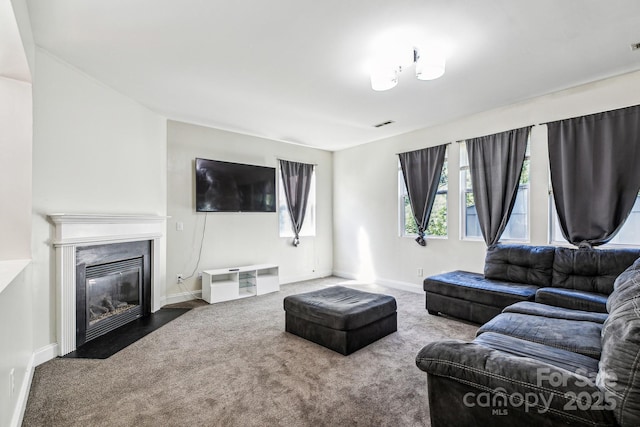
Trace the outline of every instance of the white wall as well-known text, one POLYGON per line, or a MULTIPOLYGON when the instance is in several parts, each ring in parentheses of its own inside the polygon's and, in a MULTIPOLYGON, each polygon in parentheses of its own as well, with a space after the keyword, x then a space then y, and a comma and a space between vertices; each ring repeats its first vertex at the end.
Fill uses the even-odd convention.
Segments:
POLYGON ((0 426, 18 425, 17 422, 22 415, 22 410, 26 402, 33 360, 32 356, 33 350, 32 346, 33 324, 31 315, 32 301, 31 288, 26 278, 28 274, 23 270, 0 294, 0 342, 2 346, 0 353, 0 426), (13 370, 14 382, 13 392, 11 391, 9 377, 11 370, 13 370))
POLYGON ((29 388, 32 363, 33 341, 32 304, 31 288, 25 268, 31 256, 32 133, 32 95, 31 76, 24 50, 26 46, 19 36, 18 21, 9 0, 0 0, 0 20, 2 24, 0 43, 0 222, 0 426, 11 426, 19 424, 29 388))
POLYGON ((31 83, 0 77, 0 162, 0 341, 0 426, 7 426, 17 422, 16 410, 20 413, 26 395, 19 391, 28 387, 32 349, 33 326, 31 316, 32 301, 30 283, 25 280, 26 273, 23 268, 28 261, 18 262, 14 260, 31 258, 31 183, 32 128, 31 83), (13 393, 10 390, 9 373, 13 370, 14 381, 13 393))
POLYGON ((30 223, 31 207, 31 168, 32 128, 31 75, 25 50, 32 47, 30 43, 24 43, 21 38, 19 23, 11 0, 0 0, 0 154, 0 249, 0 260, 27 259, 31 257, 30 244, 31 227, 30 223))
MULTIPOLYGON (((459 152, 460 146, 455 141, 491 134, 520 127, 640 104, 640 71, 618 77, 578 87, 504 108, 488 111, 448 123, 334 153, 334 272, 345 277, 357 277, 419 290, 423 279, 417 275, 417 268, 424 268, 424 276, 457 269, 482 272, 486 246, 484 242, 460 240, 459 152), (411 238, 399 236, 398 228, 397 153, 441 144, 454 141, 449 148, 448 240, 429 239, 427 247, 421 247, 411 238)), ((548 158, 546 125, 533 127, 531 137, 530 244, 546 244, 548 240, 548 158)))
POLYGON ((34 350, 55 342, 55 255, 50 242, 55 227, 46 219, 50 213, 81 213, 166 214, 166 120, 158 115, 98 82, 42 50, 37 48, 35 57, 34 98, 33 188, 33 258, 32 275, 34 306, 34 350))
POLYGON ((2 208, 0 210, 0 234, 1 238, 0 251, 0 260, 31 258, 30 242, 31 228, 30 218, 31 214, 31 158, 32 122, 31 83, 10 79, 0 76, 0 145, 0 199, 2 208))
POLYGON ((167 259, 167 294, 175 300, 179 294, 202 289, 197 274, 179 287, 175 279, 178 272, 187 276, 195 269, 206 215, 207 221, 201 260, 196 273, 206 269, 221 268, 232 266, 265 263, 274 263, 280 265, 280 278, 282 283, 329 275, 332 269, 332 153, 325 151, 168 120, 168 214, 171 218, 168 223, 167 259), (277 213, 195 213, 194 162, 196 157, 209 159, 276 167, 278 158, 316 164, 317 214, 315 237, 301 237, 301 244, 296 248, 291 245, 291 238, 279 238, 277 213), (184 231, 176 231, 176 222, 184 223, 184 231))

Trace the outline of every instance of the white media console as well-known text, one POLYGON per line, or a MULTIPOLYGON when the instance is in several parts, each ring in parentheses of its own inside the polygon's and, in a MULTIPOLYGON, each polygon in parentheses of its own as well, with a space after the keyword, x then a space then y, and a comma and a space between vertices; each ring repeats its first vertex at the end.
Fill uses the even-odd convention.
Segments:
POLYGON ((277 265, 266 264, 211 270, 206 270, 202 272, 202 298, 209 303, 213 303, 231 300, 279 291, 279 274, 277 265))

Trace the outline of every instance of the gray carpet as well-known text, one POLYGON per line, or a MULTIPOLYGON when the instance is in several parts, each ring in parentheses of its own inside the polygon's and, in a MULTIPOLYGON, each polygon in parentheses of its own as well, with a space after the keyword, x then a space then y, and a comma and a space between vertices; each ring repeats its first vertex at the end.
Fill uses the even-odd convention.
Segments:
POLYGON ((334 277, 281 286, 281 292, 246 299, 197 307, 106 360, 70 359, 57 358, 36 368, 24 418, 23 426, 338 426, 429 426, 426 375, 415 366, 415 356, 426 342, 448 338, 473 339, 477 327, 459 321, 427 315, 423 295, 393 289, 346 282, 346 286, 393 295, 398 302, 398 331, 346 357, 300 338, 284 332, 283 297, 345 282, 334 277))

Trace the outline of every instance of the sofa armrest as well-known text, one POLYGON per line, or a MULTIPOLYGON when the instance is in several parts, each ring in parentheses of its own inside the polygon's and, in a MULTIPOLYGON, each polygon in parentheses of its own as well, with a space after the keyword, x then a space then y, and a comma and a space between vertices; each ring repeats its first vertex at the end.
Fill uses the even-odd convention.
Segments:
POLYGON ((607 313, 606 304, 608 296, 603 294, 585 291, 555 287, 545 287, 537 290, 535 297, 535 302, 543 304, 565 308, 569 309, 587 311, 599 313, 607 313))
POLYGON ((572 309, 534 302, 524 301, 509 306, 504 309, 502 313, 515 313, 526 314, 551 318, 570 320, 585 321, 603 324, 608 317, 608 313, 603 313, 580 310, 572 309))
MULTIPOLYGON (((464 386, 465 394, 456 393, 457 404, 461 409, 468 408, 483 409, 490 412, 503 410, 520 413, 524 412, 530 416, 543 415, 566 421, 595 423, 603 425, 615 425, 616 421, 612 411, 615 405, 613 399, 602 389, 595 385, 595 378, 588 378, 581 372, 576 373, 527 357, 516 356, 475 343, 469 343, 456 340, 449 340, 427 344, 416 357, 416 365, 431 376, 446 378, 464 386)), ((451 393, 442 392, 442 395, 451 397, 451 393)))

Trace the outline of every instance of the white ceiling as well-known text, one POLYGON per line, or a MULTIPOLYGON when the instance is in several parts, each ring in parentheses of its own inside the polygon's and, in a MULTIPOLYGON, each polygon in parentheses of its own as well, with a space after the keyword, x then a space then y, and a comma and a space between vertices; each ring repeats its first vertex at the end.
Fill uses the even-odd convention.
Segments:
POLYGON ((640 69, 640 51, 631 51, 630 44, 640 42, 640 0, 384 0, 108 0, 27 0, 36 44, 120 92, 168 118, 331 150, 336 150, 392 136, 577 85, 640 69), (422 39, 445 43, 449 49, 446 75, 435 81, 418 81, 409 69, 402 73, 397 87, 386 92, 373 92, 365 67, 372 54, 374 41, 383 32, 402 28, 422 39), (377 130, 372 125, 392 119, 396 123, 377 130))

